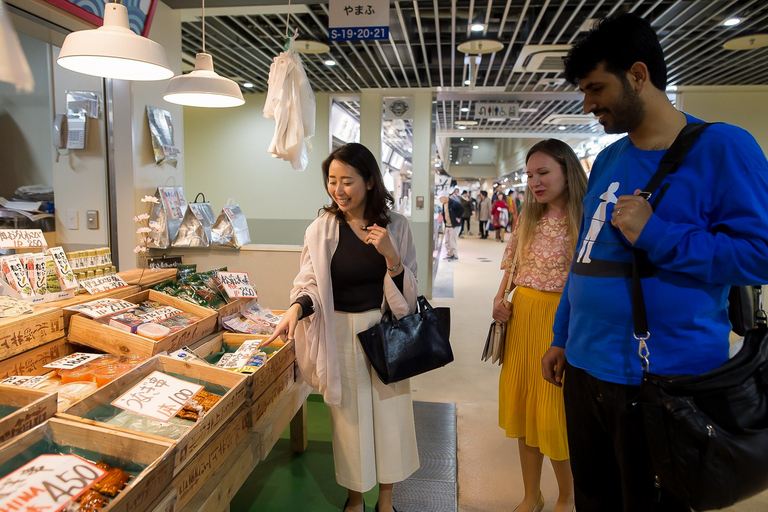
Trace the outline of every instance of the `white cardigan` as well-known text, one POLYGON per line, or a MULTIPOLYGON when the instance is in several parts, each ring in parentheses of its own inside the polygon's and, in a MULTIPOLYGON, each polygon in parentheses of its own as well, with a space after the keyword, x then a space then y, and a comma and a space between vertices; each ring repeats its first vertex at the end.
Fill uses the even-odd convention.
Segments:
MULTIPOLYGON (((300 321, 295 330, 295 347, 297 360, 302 378, 309 384, 320 391, 327 405, 341 405, 341 387, 334 321, 334 305, 330 271, 331 260, 339 242, 339 222, 335 216, 324 212, 306 230, 300 270, 294 281, 294 286, 290 295, 291 302, 301 295, 309 295, 312 299, 314 314, 300 321)), ((381 309, 382 313, 390 309, 397 319, 415 313, 417 306, 417 272, 416 253, 409 224, 405 217, 395 212, 389 212, 391 221, 386 229, 400 257, 404 274, 403 292, 401 294, 388 272, 383 281, 384 297, 381 309)))

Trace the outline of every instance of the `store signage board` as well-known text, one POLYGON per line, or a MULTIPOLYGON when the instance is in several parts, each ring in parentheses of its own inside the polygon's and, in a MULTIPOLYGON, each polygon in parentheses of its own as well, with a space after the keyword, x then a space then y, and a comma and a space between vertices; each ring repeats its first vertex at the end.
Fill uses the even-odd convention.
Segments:
POLYGON ((148 258, 147 262, 150 269, 154 269, 175 268, 182 264, 182 256, 176 257, 168 257, 148 258))
POLYGON ((363 2, 352 0, 329 0, 329 40, 334 41, 389 40, 389 21, 390 17, 389 8, 390 0, 367 0, 363 2))
POLYGON ((0 480, 0 510, 36 511, 55 512, 63 510, 67 505, 75 500, 95 483, 103 478, 107 472, 76 455, 66 454, 45 454, 37 457, 0 480))
POLYGON ((46 368, 63 369, 73 369, 78 367, 93 360, 101 358, 102 354, 79 353, 75 353, 54 361, 42 366, 46 368))
POLYGON ((134 413, 160 421, 167 422, 196 394, 204 387, 200 385, 191 383, 171 376, 155 370, 148 376, 115 400, 112 405, 134 413))
POLYGON ((110 275, 81 280, 80 283, 89 294, 95 294, 106 291, 125 287, 129 286, 122 278, 115 274, 110 274, 110 275))
POLYGON ((476 102, 474 108, 474 118, 477 119, 496 120, 500 121, 507 120, 514 120, 519 119, 519 108, 520 104, 518 102, 498 103, 476 102))
POLYGON ((98 318, 136 308, 136 304, 119 299, 105 298, 64 308, 65 310, 74 311, 78 313, 82 313, 92 318, 98 318))
POLYGON ((0 249, 47 248, 47 243, 41 229, 0 229, 0 249))
POLYGON ((247 272, 228 272, 220 271, 217 274, 225 291, 230 298, 256 298, 257 296, 255 289, 249 279, 247 272))

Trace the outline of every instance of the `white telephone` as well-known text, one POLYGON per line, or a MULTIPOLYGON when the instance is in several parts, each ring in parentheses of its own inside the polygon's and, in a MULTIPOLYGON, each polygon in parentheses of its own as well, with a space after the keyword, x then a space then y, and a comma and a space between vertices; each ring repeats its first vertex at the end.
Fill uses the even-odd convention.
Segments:
POLYGON ((82 113, 70 113, 66 114, 56 114, 53 125, 53 132, 54 146, 58 149, 84 149, 85 145, 85 130, 87 117, 82 113))

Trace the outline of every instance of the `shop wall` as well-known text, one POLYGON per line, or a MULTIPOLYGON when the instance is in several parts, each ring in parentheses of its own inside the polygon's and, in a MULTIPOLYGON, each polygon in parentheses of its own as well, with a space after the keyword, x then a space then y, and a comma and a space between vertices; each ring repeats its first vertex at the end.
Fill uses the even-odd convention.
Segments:
POLYGON ((318 209, 329 202, 322 180, 321 163, 329 154, 329 123, 330 103, 327 93, 315 93, 316 107, 316 134, 311 140, 313 148, 305 171, 296 171, 284 160, 273 158, 267 151, 274 134, 275 121, 263 117, 263 110, 266 94, 245 94, 245 106, 227 109, 184 108, 185 162, 184 192, 191 201, 198 192, 203 192, 217 215, 230 197, 234 199, 248 219, 252 244, 302 245, 304 232, 311 221, 317 217, 318 209))
POLYGON ((700 118, 708 122, 727 122, 744 128, 754 136, 762 148, 764 153, 768 154, 768 130, 766 130, 766 121, 765 114, 768 110, 768 87, 764 86, 687 86, 678 88, 677 106, 685 112, 700 118))
POLYGON ((0 166, 0 196, 10 199, 17 188, 24 185, 44 184, 53 187, 53 173, 51 153, 51 136, 50 63, 49 49, 46 43, 23 34, 19 35, 23 51, 28 61, 35 80, 35 89, 31 94, 17 93, 14 86, 6 82, 0 82, 0 153, 3 157, 0 166))

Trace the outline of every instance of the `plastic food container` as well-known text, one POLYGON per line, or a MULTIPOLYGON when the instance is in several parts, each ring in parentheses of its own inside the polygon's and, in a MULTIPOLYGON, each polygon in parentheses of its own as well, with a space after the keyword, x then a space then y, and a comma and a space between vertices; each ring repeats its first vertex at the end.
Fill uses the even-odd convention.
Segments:
POLYGON ((146 323, 141 325, 137 328, 136 333, 137 334, 150 339, 155 340, 159 340, 169 335, 171 330, 167 327, 158 324, 152 323, 146 323))
POLYGON ((62 369, 58 372, 61 379, 61 383, 63 384, 75 382, 91 382, 94 380, 93 369, 90 364, 84 364, 80 366, 72 369, 62 369))
POLYGON ((100 358, 90 361, 88 364, 95 369, 106 366, 109 366, 118 364, 121 358, 118 356, 107 354, 100 358))

